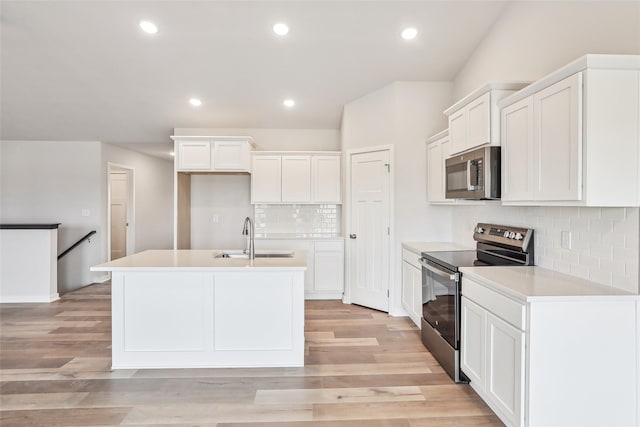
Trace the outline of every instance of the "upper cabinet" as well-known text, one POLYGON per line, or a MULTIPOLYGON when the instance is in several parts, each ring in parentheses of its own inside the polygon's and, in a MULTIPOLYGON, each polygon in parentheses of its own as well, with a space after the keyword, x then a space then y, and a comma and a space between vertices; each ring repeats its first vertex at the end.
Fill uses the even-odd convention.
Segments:
POLYGON ((454 203, 454 199, 446 199, 445 194, 445 160, 450 154, 450 144, 448 130, 445 130, 427 139, 427 201, 431 203, 454 203))
POLYGON ((340 203, 341 173, 341 158, 340 153, 334 152, 312 153, 288 153, 254 152, 252 157, 253 161, 251 184, 251 202, 255 204, 262 203, 267 204, 290 203, 340 203))
POLYGON ((473 92, 443 112, 448 116, 449 126, 450 154, 456 154, 485 145, 500 145, 500 116, 497 102, 503 98, 526 86, 526 83, 490 83, 473 92))
POLYGON ((251 159, 250 154, 255 146, 252 138, 247 136, 173 136, 176 156, 175 165, 176 171, 211 172, 251 172, 251 159))
POLYGON ((640 167, 640 55, 587 55, 500 102, 502 129, 502 203, 529 205, 551 204, 589 206, 640 206, 640 184, 638 174, 640 167))

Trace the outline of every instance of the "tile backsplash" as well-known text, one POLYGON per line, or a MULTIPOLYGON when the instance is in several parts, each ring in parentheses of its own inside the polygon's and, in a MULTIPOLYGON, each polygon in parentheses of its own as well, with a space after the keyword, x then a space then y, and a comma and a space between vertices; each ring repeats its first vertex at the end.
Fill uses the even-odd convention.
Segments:
POLYGON ((340 233, 340 206, 333 204, 316 204, 312 205, 300 204, 295 204, 291 205, 255 205, 255 230, 257 234, 276 233, 313 234, 320 235, 336 235, 340 233))
POLYGON ((472 231, 477 222, 482 222, 533 228, 535 236, 535 264, 539 266, 618 288, 638 293, 639 265, 639 251, 640 217, 638 208, 595 208, 573 207, 512 207, 491 204, 480 206, 454 206, 453 211, 453 241, 474 245, 472 231))

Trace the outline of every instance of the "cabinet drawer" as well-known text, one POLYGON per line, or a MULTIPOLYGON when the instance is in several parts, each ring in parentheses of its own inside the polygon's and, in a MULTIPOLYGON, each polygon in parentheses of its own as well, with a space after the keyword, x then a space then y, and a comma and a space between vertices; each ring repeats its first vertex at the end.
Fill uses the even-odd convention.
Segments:
POLYGON ((422 256, 411 251, 406 249, 402 249, 402 257, 403 261, 404 261, 418 269, 421 269, 422 267, 418 260, 418 259, 422 256))
POLYGON ((344 250, 344 243, 341 239, 340 241, 315 241, 315 252, 323 251, 340 252, 344 250))
POLYGON ((488 288, 473 280, 463 276, 462 279, 462 293, 465 297, 488 310, 490 312, 519 329, 523 331, 526 330, 526 307, 522 304, 498 293, 488 288))

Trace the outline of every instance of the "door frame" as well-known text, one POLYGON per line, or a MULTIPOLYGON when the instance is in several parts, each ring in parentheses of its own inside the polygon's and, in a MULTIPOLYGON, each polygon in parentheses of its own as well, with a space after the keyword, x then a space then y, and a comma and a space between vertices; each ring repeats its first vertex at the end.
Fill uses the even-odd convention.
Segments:
POLYGON ((345 162, 345 198, 343 202, 344 227, 345 249, 345 273, 343 301, 346 304, 351 304, 351 288, 352 284, 350 280, 351 276, 351 247, 349 235, 351 228, 351 183, 351 159, 353 154, 363 154, 371 152, 384 151, 389 151, 389 156, 390 169, 389 178, 389 222, 390 226, 389 241, 389 275, 388 279, 389 289, 389 297, 388 299, 389 305, 387 313, 392 306, 391 301, 394 301, 395 295, 395 287, 392 281, 395 273, 395 266, 393 253, 395 229, 394 216, 394 175, 395 171, 394 164, 394 145, 384 145, 358 148, 346 151, 345 162))
POLYGON ((111 183, 110 176, 111 172, 127 172, 128 188, 127 213, 128 225, 126 233, 126 254, 127 256, 135 253, 135 167, 111 162, 107 162, 107 205, 106 209, 107 227, 107 260, 111 262, 111 183))

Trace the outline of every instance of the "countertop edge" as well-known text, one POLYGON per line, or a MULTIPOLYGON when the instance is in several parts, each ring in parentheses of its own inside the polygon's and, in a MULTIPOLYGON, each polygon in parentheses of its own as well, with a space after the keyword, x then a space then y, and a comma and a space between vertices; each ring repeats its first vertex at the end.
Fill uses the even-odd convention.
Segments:
MULTIPOLYGON (((462 267, 460 270, 463 276, 467 276, 481 282, 481 284, 494 291, 504 296, 522 303, 539 302, 563 302, 607 299, 608 300, 635 300, 640 301, 640 295, 614 288, 617 293, 613 294, 602 293, 597 295, 597 293, 581 295, 570 294, 546 295, 531 295, 522 293, 510 287, 506 284, 486 277, 477 271, 483 271, 478 267, 462 267)), ((559 280, 563 276, 567 276, 567 282, 584 282, 585 286, 592 284, 606 289, 608 285, 604 285, 584 279, 536 266, 531 266, 530 268, 538 269, 542 272, 549 272, 554 275, 558 275, 559 280)), ((526 267, 511 267, 514 268, 528 268, 526 267)), ((462 292, 464 296, 464 283, 462 292)))

